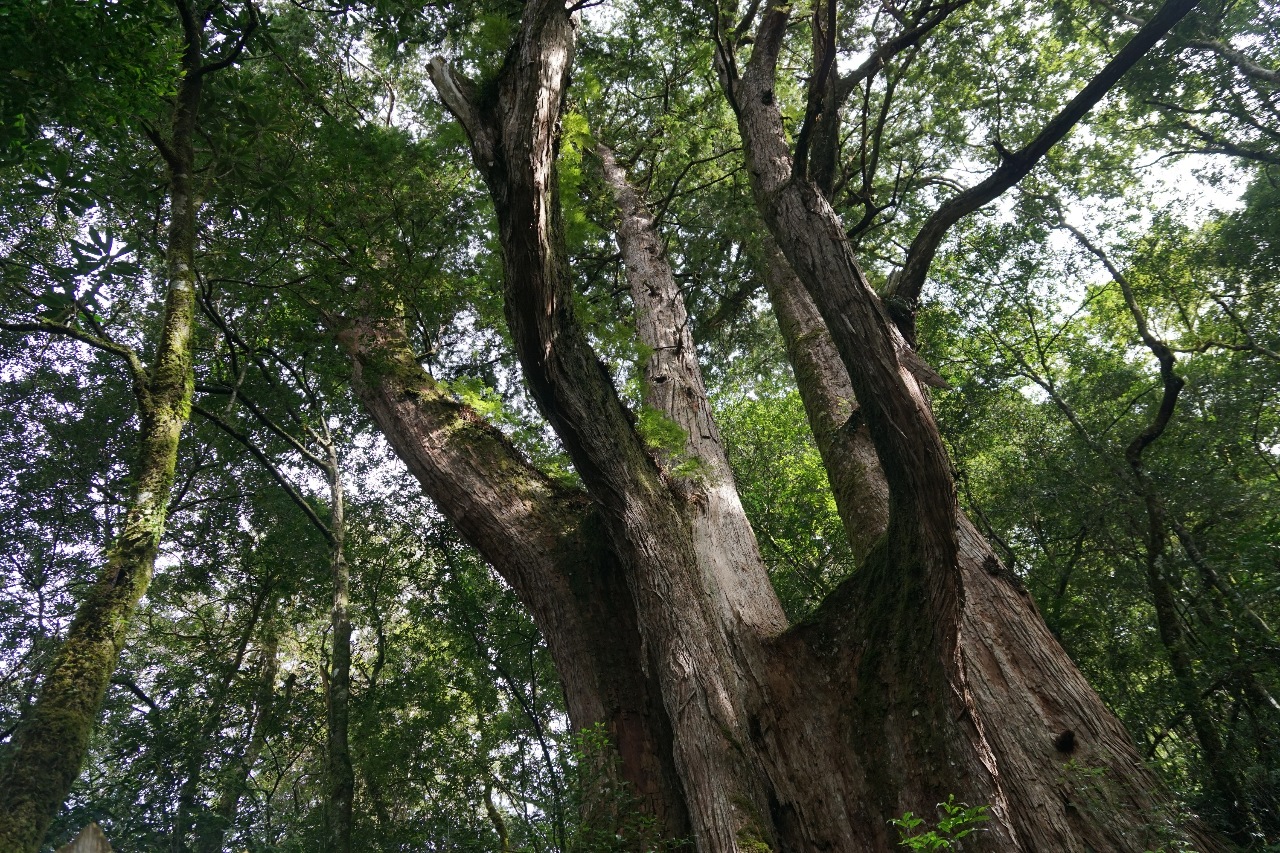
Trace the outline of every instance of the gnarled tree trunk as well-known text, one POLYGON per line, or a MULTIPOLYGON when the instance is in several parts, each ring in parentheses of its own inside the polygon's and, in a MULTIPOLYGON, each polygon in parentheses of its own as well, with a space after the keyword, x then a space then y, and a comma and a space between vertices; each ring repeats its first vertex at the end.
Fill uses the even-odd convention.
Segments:
POLYGON ((1125 733, 1050 635, 1030 600, 958 509, 949 464, 907 343, 861 275, 833 209, 803 175, 796 179, 772 92, 773 66, 789 7, 768 6, 757 42, 764 48, 741 81, 726 71, 762 213, 785 258, 775 257, 770 290, 851 541, 865 564, 802 625, 787 626, 741 508, 709 408, 680 298, 648 212, 607 150, 599 152, 620 210, 618 235, 636 309, 637 332, 650 356, 645 367, 645 404, 683 430, 682 447, 647 448, 576 319, 559 218, 555 165, 560 113, 572 58, 573 28, 563 2, 530 0, 508 61, 482 99, 472 83, 436 59, 430 72, 438 93, 469 134, 473 158, 494 203, 504 263, 506 315, 527 384, 583 479, 585 494, 558 488, 517 458, 499 436, 436 386, 417 366, 394 323, 358 319, 343 334, 366 406, 437 503, 514 587, 544 633, 562 674, 574 723, 642 717, 638 752, 618 735, 625 772, 672 827, 681 813, 699 850, 886 851, 897 843, 888 821, 909 810, 928 815, 948 795, 991 807, 992 822, 965 843, 986 850, 1147 850, 1169 840, 1192 838, 1201 850, 1217 844, 1177 826, 1125 733), (613 619, 622 627, 601 644, 590 632, 613 619))

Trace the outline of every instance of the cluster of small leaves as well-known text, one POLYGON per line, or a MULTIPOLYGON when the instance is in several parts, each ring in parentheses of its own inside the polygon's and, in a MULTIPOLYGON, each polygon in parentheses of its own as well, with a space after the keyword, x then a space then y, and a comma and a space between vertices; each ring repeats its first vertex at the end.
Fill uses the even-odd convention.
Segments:
POLYGON ((909 811, 889 821, 899 832, 899 845, 914 851, 926 851, 962 849, 961 840, 974 833, 982 831, 981 825, 990 819, 989 809, 986 805, 972 806, 955 802, 954 795, 948 795, 947 800, 936 805, 941 815, 935 827, 927 827, 924 819, 909 811))

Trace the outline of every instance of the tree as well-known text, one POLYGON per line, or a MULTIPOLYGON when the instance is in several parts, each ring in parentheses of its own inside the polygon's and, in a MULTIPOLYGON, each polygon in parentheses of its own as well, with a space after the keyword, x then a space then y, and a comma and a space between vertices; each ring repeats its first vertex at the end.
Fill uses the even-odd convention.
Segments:
MULTIPOLYGON (((746 11, 636 3, 624 22, 585 20, 556 1, 342 8, 326 25, 339 35, 295 42, 302 14, 269 23, 254 70, 220 92, 219 106, 259 132, 252 156, 229 161, 205 207, 204 267, 229 313, 208 312, 229 354, 275 359, 287 340, 307 358, 326 359, 317 326, 350 358, 351 386, 386 439, 443 514, 521 600, 546 643, 563 687, 570 728, 597 749, 579 758, 582 833, 565 828, 559 752, 538 697, 538 671, 491 653, 472 598, 456 597, 449 613, 473 633, 479 669, 523 710, 542 759, 551 843, 643 847, 691 840, 701 850, 883 850, 895 845, 892 821, 953 797, 988 808, 991 820, 965 843, 978 849, 1223 849, 1224 841, 1177 812, 1128 735, 1058 644, 1014 568, 1007 539, 1035 521, 1007 508, 1003 528, 978 515, 992 542, 960 511, 954 473, 930 397, 948 387, 917 348, 931 341, 924 287, 941 256, 951 268, 975 250, 954 242, 969 218, 1045 164, 1106 158, 1061 144, 1194 9, 1187 0, 1130 12, 1115 50, 1075 34, 1089 9, 1066 3, 1020 32, 1020 4, 933 4, 855 10, 815 1, 809 21, 785 3, 752 4, 746 11), (760 517, 758 479, 742 475, 741 420, 722 433, 710 388, 734 368, 701 357, 782 345, 797 392, 770 417, 793 416, 799 398, 830 490, 821 519, 760 517), (427 71, 461 133, 414 87, 415 52, 448 45, 427 71), (452 155, 464 147, 486 191, 496 228, 452 155), (816 558, 804 523, 848 541, 816 558), (784 555, 805 593, 787 592, 776 562, 784 555), (265 75, 292 80, 291 96, 272 101, 265 75), (987 168, 967 189, 948 161, 987 168), (492 246, 502 269, 456 258, 492 246), (408 100, 412 133, 387 128, 408 100), (987 87, 984 62, 1017 85, 987 87), (363 72, 323 71, 325 54, 363 72), (489 351, 475 357, 449 351, 450 342, 489 351)), ((246 373, 232 364, 201 388, 209 421, 251 449, 296 507, 330 533, 334 662, 323 674, 351 671, 336 659, 352 647, 342 592, 341 497, 333 452, 323 459, 271 417, 232 422, 246 373), (314 455, 331 488, 328 524, 282 471, 314 455)), ((1170 404, 1134 415, 1135 434, 1148 435, 1121 479, 1150 532, 1136 538, 1174 672, 1158 672, 1193 719, 1206 759, 1233 722, 1213 725, 1162 569, 1177 516, 1155 501, 1146 449, 1166 447, 1170 404)), ((234 719, 272 703, 277 657, 270 633, 244 641, 225 688, 196 715, 174 836, 183 844, 209 780, 225 778, 229 815, 261 745, 229 760, 208 747, 234 686, 250 683, 234 719), (241 676, 250 644, 261 643, 254 679, 241 676)), ((480 756, 470 770, 468 825, 501 846, 543 835, 514 824, 517 796, 480 756)), ((339 780, 330 793, 337 837, 350 832, 361 797, 379 831, 394 824, 385 770, 370 763, 367 792, 339 780)), ((1241 298, 1223 298, 1225 342, 1274 351, 1241 298)), ((340 680, 331 681, 324 739, 341 757, 340 680)), ((1244 808, 1223 810, 1217 827, 1250 842, 1259 830, 1244 808)), ((1152 85, 1178 90, 1180 32, 1152 85)), ((1236 799, 1241 778, 1214 775, 1215 801, 1236 799)), ((459 730, 493 732, 493 702, 459 730)), ((1117 302, 1107 322, 1137 323, 1143 310, 1117 302)), ((1201 603, 1235 607, 1230 580, 1201 603)), ((366 698, 383 702, 378 663, 367 679, 366 698)), ((990 241, 979 252, 1004 259, 1009 242, 990 241)), ((383 661, 387 622, 371 622, 383 661)), ((333 451, 327 420, 308 424, 333 451)), ((276 772, 307 791, 306 773, 276 772)))
MULTIPOLYGON (((957 506, 951 470, 922 387, 929 374, 912 356, 913 313, 929 265, 950 226, 1019 181, 1194 4, 1166 3, 1065 107, 1016 152, 1000 148, 1002 162, 986 180, 946 201, 926 219, 884 303, 862 276, 839 218, 809 177, 806 146, 823 114, 823 89, 834 65, 835 5, 815 5, 811 94, 792 158, 780 111, 775 66, 787 32, 790 6, 765 4, 745 71, 739 76, 737 49, 756 17, 715 20, 717 70, 738 121, 758 208, 799 282, 787 291, 829 334, 840 362, 821 360, 827 374, 845 370, 888 491, 887 522, 858 572, 835 590, 807 623, 790 628, 771 586, 733 483, 706 396, 681 300, 650 215, 607 150, 599 155, 620 207, 618 235, 644 350, 644 409, 633 418, 599 363, 576 312, 567 264, 556 171, 562 113, 573 55, 573 26, 562 4, 530 2, 506 60, 492 76, 475 84, 437 58, 430 67, 434 88, 467 132, 475 164, 491 194, 503 257, 505 318, 530 392, 572 459, 601 527, 599 537, 621 566, 631 594, 629 613, 644 644, 636 653, 656 681, 669 727, 648 762, 670 761, 682 788, 682 809, 662 815, 676 834, 685 819, 700 849, 882 849, 890 845, 886 821, 904 809, 924 810, 950 793, 991 805, 993 819, 982 843, 997 849, 1145 849, 1161 831, 1216 847, 1194 828, 1177 829, 1125 734, 1048 633, 1034 606, 957 506), (1106 769, 1103 802, 1138 804, 1127 811, 1092 802, 1060 769, 1068 756, 1078 766, 1106 769)), ((489 524, 530 543, 532 558, 568 524, 539 522, 555 501, 554 484, 534 479, 500 447, 458 437, 461 412, 428 408, 430 381, 405 353, 387 365, 396 326, 354 320, 342 334, 358 365, 357 383, 375 419, 442 508, 501 570, 489 524), (478 476, 486 487, 516 490, 522 507, 514 517, 496 494, 462 500, 460 477, 478 476)), ((540 586, 564 570, 540 566, 506 575, 530 606, 559 662, 587 657, 549 616, 540 586)), ((929 27, 921 25, 879 48, 880 63, 919 40, 929 27)), ((878 501, 871 490, 845 500, 878 501)))
POLYGON ((192 393, 192 348, 196 282, 194 273, 196 234, 195 139, 204 76, 235 62, 257 19, 251 7, 244 29, 220 59, 205 61, 207 29, 214 8, 195 8, 181 1, 178 10, 183 32, 182 77, 178 83, 169 133, 151 132, 151 137, 167 164, 170 211, 165 259, 165 298, 152 364, 148 368, 135 350, 112 339, 77 295, 64 296, 68 310, 27 323, 5 324, 10 331, 66 336, 116 356, 125 364, 139 409, 138 453, 131 469, 126 520, 107 552, 101 576, 84 602, 46 673, 40 693, 19 724, 15 753, 8 758, 0 784, 0 842, 14 850, 36 850, 77 776, 134 608, 151 580, 173 483, 179 437, 187 419, 192 393))

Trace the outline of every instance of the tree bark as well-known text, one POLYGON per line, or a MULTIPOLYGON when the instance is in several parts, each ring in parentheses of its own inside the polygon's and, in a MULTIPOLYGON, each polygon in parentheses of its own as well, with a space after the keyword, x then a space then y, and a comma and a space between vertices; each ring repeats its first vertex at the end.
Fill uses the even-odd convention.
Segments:
POLYGON ((322 420, 324 460, 324 470, 330 493, 329 537, 332 598, 330 618, 331 642, 331 658, 326 685, 326 704, 327 848, 332 853, 350 853, 351 846, 355 780, 348 737, 351 687, 351 625, 349 615, 349 584, 350 572, 345 553, 345 497, 340 463, 333 440, 322 420))
POLYGON ((100 577, 79 606, 73 622, 46 675, 38 698, 21 720, 15 750, 0 780, 0 849, 22 853, 35 852, 76 779, 135 608, 149 585, 167 514, 181 431, 188 420, 193 387, 192 356, 195 298, 196 201, 193 180, 195 153, 193 144, 202 85, 204 35, 187 8, 184 18, 185 46, 170 138, 159 143, 168 165, 169 223, 166 248, 166 294, 156 355, 148 371, 130 353, 140 421, 137 456, 131 467, 131 486, 123 529, 110 547, 100 577))
POLYGON ((339 334, 339 341, 352 359, 354 388, 377 425, 441 511, 517 593, 545 639, 561 679, 571 724, 576 732, 603 723, 619 753, 621 777, 631 786, 642 810, 653 817, 667 838, 687 837, 688 818, 673 761, 670 724, 652 678, 643 670, 637 620, 618 558, 607 541, 599 512, 582 493, 551 481, 523 458, 498 431, 441 387, 418 365, 398 321, 366 317, 353 320, 339 334))
MULTIPOLYGON (((705 480, 677 484, 649 453, 574 316, 560 228, 555 167, 557 128, 572 47, 572 30, 565 7, 555 2, 532 2, 527 7, 519 38, 497 82, 497 101, 488 105, 473 97, 474 87, 435 59, 431 75, 441 97, 469 133, 474 161, 489 187, 497 216, 504 263, 507 319, 532 397, 562 440, 601 514, 607 535, 626 572, 646 652, 644 662, 656 676, 672 728, 675 759, 697 845, 708 850, 746 849, 775 841, 770 815, 770 772, 753 741, 753 724, 773 676, 771 642, 786 626, 753 541, 732 535, 696 508, 703 501, 713 514, 729 506, 711 507, 710 495, 732 485, 716 480, 712 464, 705 480), (713 559, 714 541, 729 547, 713 559)), ((821 744, 798 742, 798 754, 819 752, 821 744)))
POLYGON ((888 524, 888 487, 866 424, 861 414, 848 373, 814 302, 782 254, 771 234, 762 236, 765 248, 764 268, 767 293, 778 322, 809 425, 828 476, 836 505, 856 561, 861 565, 888 524))

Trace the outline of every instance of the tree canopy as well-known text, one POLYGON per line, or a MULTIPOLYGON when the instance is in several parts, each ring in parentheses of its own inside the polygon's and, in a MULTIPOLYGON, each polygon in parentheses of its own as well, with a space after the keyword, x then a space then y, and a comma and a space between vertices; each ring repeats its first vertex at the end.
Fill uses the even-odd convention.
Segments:
POLYGON ((451 850, 1280 850, 1280 217, 1280 9, 1270 0, 919 0, 782 2, 283 0, 0 0, 0 767, 0 847, 51 851, 95 820, 118 850, 451 850))

